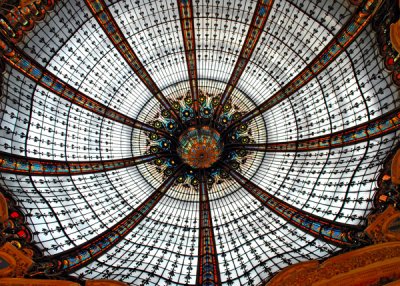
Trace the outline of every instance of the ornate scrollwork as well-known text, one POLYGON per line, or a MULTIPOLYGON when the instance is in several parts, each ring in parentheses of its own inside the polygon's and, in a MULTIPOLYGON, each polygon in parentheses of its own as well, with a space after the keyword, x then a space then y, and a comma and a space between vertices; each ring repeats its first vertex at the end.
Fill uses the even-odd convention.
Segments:
POLYGON ((392 73, 392 77, 393 81, 396 85, 400 86, 400 39, 399 32, 400 28, 399 17, 400 13, 398 3, 394 0, 385 1, 374 19, 373 25, 375 30, 377 33, 377 38, 380 49, 381 55, 383 56, 384 60, 385 67, 392 73))

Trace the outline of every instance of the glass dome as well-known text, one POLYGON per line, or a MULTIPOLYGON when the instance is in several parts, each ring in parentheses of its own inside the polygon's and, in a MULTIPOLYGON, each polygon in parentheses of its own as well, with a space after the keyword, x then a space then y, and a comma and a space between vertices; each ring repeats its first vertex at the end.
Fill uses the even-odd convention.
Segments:
POLYGON ((261 285, 286 266, 312 259, 323 259, 337 252, 361 245, 358 232, 366 225, 366 217, 371 211, 377 175, 386 156, 398 142, 400 119, 399 87, 393 83, 389 72, 384 68, 371 22, 382 1, 348 1, 258 0, 194 0, 89 0, 40 1, 28 4, 30 11, 47 14, 43 19, 37 16, 32 27, 18 30, 9 19, 3 17, 0 47, 4 69, 2 79, 0 121, 0 186, 12 196, 25 214, 35 242, 44 255, 35 260, 39 273, 71 275, 83 279, 113 279, 136 285, 261 285), (203 151, 197 153, 192 149, 195 144, 203 151))

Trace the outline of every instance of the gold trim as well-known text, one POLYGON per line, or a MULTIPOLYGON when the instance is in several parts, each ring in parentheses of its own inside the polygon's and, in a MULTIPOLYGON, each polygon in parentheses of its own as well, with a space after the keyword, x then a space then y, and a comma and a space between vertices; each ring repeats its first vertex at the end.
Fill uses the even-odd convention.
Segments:
POLYGON ((14 258, 10 255, 4 252, 0 252, 0 259, 2 259, 6 261, 9 265, 8 267, 1 269, 0 270, 0 277, 10 277, 14 275, 15 270, 16 266, 16 262, 14 258))
POLYGON ((0 192, 0 223, 3 224, 7 221, 9 217, 8 210, 7 202, 4 196, 0 192))
POLYGON ((390 25, 390 40, 394 49, 400 54, 400 20, 390 25))
POLYGON ((14 278, 3 278, 1 279, 0 280, 0 285, 19 286, 80 286, 80 284, 73 282, 62 280, 48 280, 34 279, 14 278))
POLYGON ((377 244, 332 257, 321 263, 317 260, 300 263, 285 269, 279 273, 265 285, 272 286, 317 285, 370 285, 379 282, 381 279, 388 278, 392 281, 400 278, 400 241, 377 244))
MULTIPOLYGON (((391 171, 392 183, 395 184, 400 184, 400 149, 398 149, 393 159, 391 165, 391 171)), ((399 40, 400 42, 400 25, 399 26, 399 40)), ((398 23, 400 24, 400 21, 398 23)), ((391 30, 392 32, 392 29, 391 30)))

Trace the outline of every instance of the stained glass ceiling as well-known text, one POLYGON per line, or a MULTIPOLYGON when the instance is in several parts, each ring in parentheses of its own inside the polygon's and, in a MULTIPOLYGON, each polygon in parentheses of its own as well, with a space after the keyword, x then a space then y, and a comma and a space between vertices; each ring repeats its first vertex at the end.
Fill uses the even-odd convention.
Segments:
POLYGON ((40 2, 48 14, 18 41, 10 35, 0 38, 5 70, 3 76, 0 117, 1 187, 15 199, 27 216, 34 240, 43 253, 36 266, 47 273, 64 273, 84 279, 115 279, 134 285, 260 285, 286 266, 311 259, 320 259, 361 244, 356 234, 366 223, 366 217, 371 211, 377 175, 386 156, 399 140, 399 87, 394 85, 380 58, 378 47, 370 22, 382 1, 307 1, 283 0, 217 1, 189 0, 135 1, 69 0, 40 2), (183 145, 189 157, 191 148, 208 148, 201 156, 206 156, 213 138, 221 138, 221 153, 211 168, 196 168, 181 159, 176 149, 183 145), (207 143, 182 135, 192 126, 207 129, 207 143))

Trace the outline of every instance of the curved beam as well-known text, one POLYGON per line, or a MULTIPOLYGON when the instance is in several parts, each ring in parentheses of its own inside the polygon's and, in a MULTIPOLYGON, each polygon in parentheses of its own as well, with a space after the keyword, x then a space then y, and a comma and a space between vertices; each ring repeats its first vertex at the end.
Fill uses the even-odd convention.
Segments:
POLYGON ((365 0, 363 5, 356 10, 353 15, 335 36, 313 60, 293 79, 277 92, 257 107, 250 111, 240 118, 230 124, 227 129, 228 130, 241 123, 247 122, 275 106, 292 95, 316 77, 352 43, 366 26, 372 19, 381 4, 383 0, 365 0))
POLYGON ((199 123, 200 117, 200 108, 198 90, 197 65, 195 38, 193 7, 192 0, 177 0, 180 18, 183 41, 185 49, 185 54, 189 76, 189 80, 191 92, 194 111, 196 123, 199 123))
POLYGON ((237 144, 227 145, 225 149, 244 149, 252 151, 271 152, 301 152, 321 150, 337 148, 362 142, 384 136, 400 129, 400 107, 391 112, 378 117, 365 123, 340 131, 329 134, 307 139, 284 142, 280 142, 257 144, 237 144))
POLYGON ((170 111, 171 115, 178 124, 182 125, 179 115, 172 107, 167 99, 163 94, 135 53, 117 24, 107 6, 103 0, 85 0, 85 2, 100 26, 118 51, 137 76, 160 103, 164 108, 170 111))
POLYGON ((218 117, 221 113, 224 105, 230 97, 246 67, 263 31, 273 4, 275 0, 258 0, 254 15, 253 15, 250 26, 240 53, 231 76, 223 93, 218 104, 213 116, 214 119, 218 119, 218 117))
POLYGON ((270 194, 256 185, 225 163, 220 163, 220 166, 225 170, 245 189, 255 198, 261 202, 266 207, 274 213, 287 221, 291 224, 305 232, 317 238, 340 247, 347 247, 357 243, 350 234, 359 230, 357 226, 343 224, 328 220, 314 215, 294 207, 270 194))
POLYGON ((33 158, 28 158, 21 156, 7 153, 0 151, 0 172, 34 176, 55 176, 76 175, 89 174, 114 170, 134 166, 148 162, 158 158, 162 158, 167 156, 171 156, 170 154, 162 153, 146 155, 122 159, 98 161, 56 161, 33 158))
POLYGON ((204 172, 201 172, 199 191, 199 248, 198 259, 197 278, 196 285, 219 285, 221 281, 217 256, 216 244, 213 229, 210 205, 208 193, 207 179, 204 172))
POLYGON ((87 96, 62 80, 47 70, 24 52, 18 48, 8 44, 4 41, 0 39, 0 54, 3 54, 3 60, 11 66, 44 88, 59 96, 70 103, 75 104, 86 110, 131 127, 158 134, 170 138, 170 136, 167 132, 127 116, 87 96))
POLYGON ((117 244, 139 224, 152 210, 166 193, 173 185, 176 179, 182 171, 182 165, 177 168, 173 174, 162 183, 160 187, 156 190, 143 202, 123 219, 105 231, 81 245, 60 253, 37 260, 37 265, 30 275, 32 277, 46 273, 46 274, 69 273, 77 270, 96 260, 117 244))

